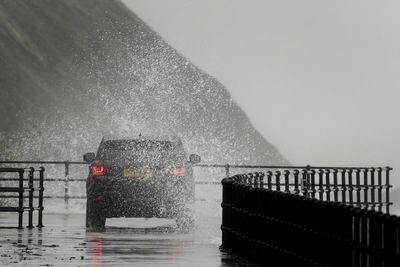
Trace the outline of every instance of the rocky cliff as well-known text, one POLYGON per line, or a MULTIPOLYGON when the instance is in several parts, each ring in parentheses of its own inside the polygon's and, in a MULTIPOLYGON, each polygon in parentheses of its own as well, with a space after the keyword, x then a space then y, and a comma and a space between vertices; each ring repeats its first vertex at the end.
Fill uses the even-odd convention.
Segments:
POLYGON ((0 159, 71 159, 81 159, 82 153, 95 150, 102 136, 108 134, 135 136, 139 134, 177 134, 182 137, 190 151, 200 154, 205 162, 232 163, 284 164, 288 163, 274 147, 259 134, 222 84, 196 67, 165 42, 119 1, 99 0, 34 0, 1 0, 0 8, 0 159))

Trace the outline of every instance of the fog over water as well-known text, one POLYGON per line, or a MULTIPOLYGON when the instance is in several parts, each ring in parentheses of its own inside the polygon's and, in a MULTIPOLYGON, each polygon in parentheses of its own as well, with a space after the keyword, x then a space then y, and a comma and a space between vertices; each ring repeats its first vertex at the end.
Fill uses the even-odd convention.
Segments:
MULTIPOLYGON (((400 110, 398 102, 400 98, 400 18, 398 14, 400 1, 338 1, 330 2, 314 0, 300 1, 273 1, 207 0, 198 1, 178 0, 161 1, 149 0, 124 0, 125 4, 154 29, 169 43, 195 64, 214 76, 227 87, 259 131, 281 151, 293 164, 379 166, 389 165, 400 170, 399 156, 400 146, 400 125, 397 120, 400 110)), ((396 186, 400 185, 398 177, 399 171, 395 170, 392 181, 396 186)))

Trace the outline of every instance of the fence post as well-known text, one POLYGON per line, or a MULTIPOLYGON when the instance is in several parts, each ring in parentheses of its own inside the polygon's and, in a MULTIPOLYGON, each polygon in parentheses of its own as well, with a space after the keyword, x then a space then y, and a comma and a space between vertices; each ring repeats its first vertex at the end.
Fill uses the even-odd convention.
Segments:
POLYGON ((377 167, 378 179, 378 188, 377 186, 378 190, 378 211, 382 212, 382 205, 383 207, 382 202, 382 169, 380 166, 378 169, 377 167))
POLYGON ((223 200, 221 204, 222 208, 222 223, 221 227, 222 233, 222 246, 220 246, 224 249, 231 250, 232 240, 233 220, 232 215, 233 197, 232 199, 233 189, 233 182, 232 178, 225 178, 222 180, 223 192, 223 200))
POLYGON ((225 166, 226 178, 229 178, 230 177, 230 173, 229 164, 226 164, 225 166))
POLYGON ((299 170, 295 169, 294 172, 294 192, 295 194, 299 194, 300 193, 299 186, 299 178, 298 180, 299 176, 298 178, 299 174, 299 170))
POLYGON ((333 184, 334 190, 333 188, 334 194, 334 202, 338 202, 338 176, 337 178, 338 171, 337 169, 333 169, 333 184))
POLYGON ((276 171, 275 173, 276 185, 276 191, 281 191, 280 186, 280 179, 281 173, 280 171, 276 171))
POLYGON ((346 196, 347 187, 346 186, 346 169, 340 169, 341 175, 341 199, 342 203, 346 204, 347 203, 346 196))
POLYGON ((360 207, 361 209, 361 196, 360 191, 361 193, 360 176, 360 169, 357 169, 355 170, 356 174, 356 199, 357 207, 360 207))
POLYGON ((386 175, 385 179, 386 195, 385 193, 386 199, 386 213, 390 214, 389 213, 390 209, 390 199, 389 192, 390 194, 390 189, 389 174, 391 169, 392 171, 392 168, 388 167, 386 167, 386 175))
POLYGON ((353 171, 352 169, 348 169, 347 171, 348 175, 348 189, 349 195, 348 193, 349 199, 349 204, 352 205, 354 204, 354 199, 353 194, 354 190, 353 185, 353 171))
POLYGON ((44 167, 40 167, 39 170, 39 203, 38 207, 39 211, 38 212, 38 223, 37 227, 42 228, 43 226, 43 220, 42 222, 43 214, 43 200, 44 182, 44 173, 45 169, 44 167))
POLYGON ((35 169, 32 166, 29 171, 29 186, 28 184, 29 190, 29 198, 28 203, 29 201, 28 210, 28 228, 31 229, 33 228, 33 198, 34 188, 33 184, 34 174, 35 169))
POLYGON ((324 173, 325 173, 326 187, 326 200, 329 201, 331 200, 331 193, 330 176, 330 170, 328 169, 326 169, 324 173))
POLYGON ((289 170, 285 170, 284 172, 285 182, 285 193, 290 193, 289 180, 290 171, 289 170))
POLYGON ((65 167, 65 177, 64 200, 66 208, 67 209, 68 209, 69 203, 69 171, 69 161, 65 161, 64 163, 65 167))
POLYGON ((18 190, 19 196, 18 215, 19 215, 18 220, 18 229, 23 229, 23 214, 24 210, 23 203, 24 185, 23 186, 24 174, 24 170, 20 170, 22 171, 19 171, 19 192, 18 190))
POLYGON ((264 188, 264 179, 265 173, 263 172, 259 172, 260 182, 260 188, 264 188))
POLYGON ((272 177, 273 173, 271 171, 267 171, 267 188, 270 190, 272 190, 272 177))
POLYGON ((375 201, 375 168, 370 168, 371 174, 371 189, 370 193, 371 199, 371 207, 374 211, 375 209, 376 204, 375 201))
POLYGON ((311 182, 310 181, 311 187, 311 198, 315 199, 316 190, 315 179, 315 175, 316 171, 312 169, 312 170, 309 171, 309 175, 311 182))
POLYGON ((324 170, 322 169, 321 168, 318 172, 319 180, 319 192, 318 190, 319 195, 319 199, 321 200, 325 199, 323 197, 324 194, 323 179, 324 170))
POLYGON ((302 194, 304 197, 308 197, 308 171, 307 169, 303 169, 302 171, 302 175, 301 188, 302 194))
POLYGON ((364 205, 366 209, 369 209, 368 196, 368 189, 369 191, 368 184, 368 168, 364 168, 366 169, 363 169, 364 173, 364 205))

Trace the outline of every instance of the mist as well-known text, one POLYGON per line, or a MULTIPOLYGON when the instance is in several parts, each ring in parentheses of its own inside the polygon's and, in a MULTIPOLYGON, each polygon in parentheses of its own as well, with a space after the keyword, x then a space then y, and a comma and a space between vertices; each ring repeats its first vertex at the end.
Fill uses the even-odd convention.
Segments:
POLYGON ((396 121, 400 108, 397 103, 400 98, 400 18, 398 14, 400 3, 396 1, 346 1, 324 2, 315 0, 301 1, 270 1, 208 0, 198 1, 176 0, 167 1, 125 0, 123 2, 170 44, 195 64, 224 84, 261 134, 277 146, 284 156, 296 165, 387 166, 394 166, 394 175, 391 180, 396 186, 400 185, 398 177, 400 165, 398 161, 400 126, 396 121))
POLYGON ((397 156, 400 128, 397 121, 400 80, 400 19, 398 15, 400 3, 392 1, 323 1, 156 0, 0 0, 0 171, 1 179, 0 213, 0 266, 88 265, 103 266, 237 266, 281 262, 283 266, 314 264, 319 266, 376 265, 392 266, 399 258, 400 228, 399 219, 400 209, 400 186, 397 156), (391 191, 390 182, 398 187, 391 191))

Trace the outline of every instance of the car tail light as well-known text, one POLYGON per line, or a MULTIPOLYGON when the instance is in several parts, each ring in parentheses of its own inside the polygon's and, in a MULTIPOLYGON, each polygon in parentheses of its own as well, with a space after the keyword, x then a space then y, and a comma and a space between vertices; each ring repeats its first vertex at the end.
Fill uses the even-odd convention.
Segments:
POLYGON ((90 167, 90 171, 92 175, 98 176, 105 175, 106 171, 106 167, 103 165, 94 165, 90 167))
POLYGON ((174 167, 173 170, 173 174, 176 176, 183 176, 186 172, 186 168, 184 167, 174 167))

